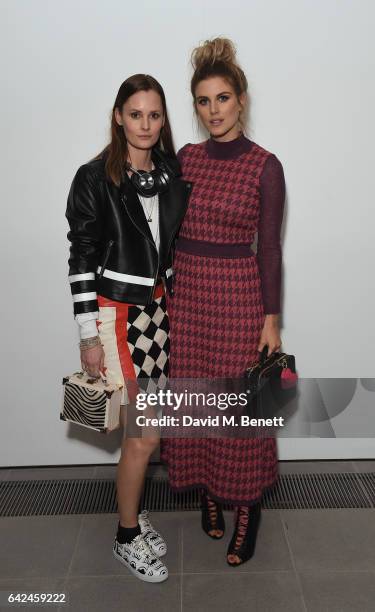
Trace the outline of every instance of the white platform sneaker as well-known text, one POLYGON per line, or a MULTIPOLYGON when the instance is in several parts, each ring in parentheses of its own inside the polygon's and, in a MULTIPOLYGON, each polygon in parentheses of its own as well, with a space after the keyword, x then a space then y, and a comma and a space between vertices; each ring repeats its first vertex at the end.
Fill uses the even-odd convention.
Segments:
POLYGON ((147 510, 143 510, 138 516, 138 522, 140 526, 143 538, 150 547, 154 554, 160 557, 166 554, 167 550, 167 546, 166 543, 159 532, 155 530, 150 521, 149 517, 149 513, 147 510))
POLYGON ((164 581, 168 578, 168 569, 156 554, 155 555, 144 539, 142 534, 138 534, 130 543, 119 544, 116 536, 114 543, 113 550, 114 557, 126 566, 130 571, 134 575, 143 581, 156 583, 164 581))

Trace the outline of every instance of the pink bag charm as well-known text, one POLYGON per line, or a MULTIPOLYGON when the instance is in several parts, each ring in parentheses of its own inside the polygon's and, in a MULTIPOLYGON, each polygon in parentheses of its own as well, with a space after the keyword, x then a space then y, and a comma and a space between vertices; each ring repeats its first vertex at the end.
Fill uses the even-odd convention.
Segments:
POLYGON ((293 387, 296 383, 298 377, 297 373, 293 372, 288 366, 287 368, 283 368, 281 375, 281 387, 285 389, 288 388, 293 387))

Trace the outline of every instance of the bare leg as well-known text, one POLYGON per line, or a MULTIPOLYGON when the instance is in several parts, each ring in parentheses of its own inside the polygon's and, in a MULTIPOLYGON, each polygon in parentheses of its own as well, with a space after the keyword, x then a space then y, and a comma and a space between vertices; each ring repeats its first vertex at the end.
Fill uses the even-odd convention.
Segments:
MULTIPOLYGON (((121 450, 121 457, 118 465, 116 482, 117 488, 117 497, 120 520, 120 526, 129 528, 137 526, 138 522, 138 513, 139 503, 143 489, 146 471, 150 457, 159 444, 160 439, 158 431, 155 427, 151 433, 149 429, 146 431, 140 431, 141 436, 143 432, 144 437, 128 437, 124 435, 121 450)), ((125 431, 126 425, 126 420, 124 417, 123 422, 125 431)), ((129 406, 128 411, 133 410, 129 406)), ((153 416, 151 413, 146 416, 153 416)))

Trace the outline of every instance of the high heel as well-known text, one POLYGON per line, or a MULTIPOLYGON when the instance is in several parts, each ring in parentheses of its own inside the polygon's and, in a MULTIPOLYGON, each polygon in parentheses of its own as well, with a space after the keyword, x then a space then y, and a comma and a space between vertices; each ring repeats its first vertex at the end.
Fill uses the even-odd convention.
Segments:
POLYGON ((247 561, 253 556, 257 537, 261 514, 261 501, 250 508, 246 506, 236 506, 236 512, 235 529, 227 550, 227 562, 230 566, 237 566, 247 561), (231 555, 236 555, 240 560, 240 562, 231 562, 228 558, 231 555))
POLYGON ((201 521, 202 529, 213 539, 220 539, 223 537, 225 529, 225 523, 221 504, 211 499, 206 492, 202 492, 201 499, 201 521), (215 535, 208 533, 213 530, 218 530, 222 531, 222 535, 215 535))

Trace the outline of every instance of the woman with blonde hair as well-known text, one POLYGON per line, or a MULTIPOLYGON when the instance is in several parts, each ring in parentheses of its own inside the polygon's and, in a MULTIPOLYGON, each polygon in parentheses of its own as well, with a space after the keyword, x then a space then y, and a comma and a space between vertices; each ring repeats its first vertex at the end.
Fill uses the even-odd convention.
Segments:
MULTIPOLYGON (((187 144, 178 153, 184 179, 194 184, 187 212, 181 227, 176 247, 174 296, 167 299, 171 331, 170 378, 240 378, 247 367, 259 358, 259 352, 268 345, 268 355, 281 348, 279 325, 281 269, 280 235, 285 195, 285 183, 282 165, 275 155, 246 137, 243 131, 243 114, 246 107, 248 83, 245 74, 238 64, 233 43, 226 38, 216 38, 195 49, 192 55, 194 73, 190 84, 194 106, 200 121, 209 133, 209 139, 198 144, 187 144), (251 248, 256 233, 258 237, 256 255, 251 248)), ((262 493, 276 483, 278 461, 275 437, 247 438, 162 438, 161 459, 167 463, 171 487, 179 491, 199 486, 202 491, 202 528, 211 538, 220 539, 225 529, 222 503, 235 505, 235 528, 227 552, 227 563, 236 566, 250 559, 254 552, 261 512, 262 493)))

